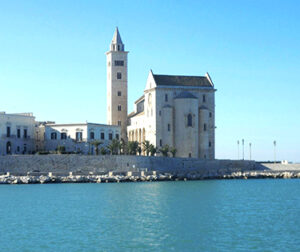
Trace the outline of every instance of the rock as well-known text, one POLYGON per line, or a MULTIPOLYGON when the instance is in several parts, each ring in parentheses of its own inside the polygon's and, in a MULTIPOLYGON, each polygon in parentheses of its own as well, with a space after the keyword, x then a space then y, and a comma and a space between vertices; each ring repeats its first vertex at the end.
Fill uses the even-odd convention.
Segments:
POLYGON ((51 182, 51 178, 48 176, 43 176, 42 174, 39 178, 40 183, 42 184, 51 182))

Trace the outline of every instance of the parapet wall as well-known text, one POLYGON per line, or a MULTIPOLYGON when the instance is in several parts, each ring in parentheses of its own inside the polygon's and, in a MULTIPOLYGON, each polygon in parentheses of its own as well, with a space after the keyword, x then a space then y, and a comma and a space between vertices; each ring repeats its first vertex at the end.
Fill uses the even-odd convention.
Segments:
POLYGON ((203 160, 192 158, 151 157, 139 156, 110 155, 102 156, 70 155, 21 155, 19 156, 0 156, 0 173, 10 172, 12 174, 27 174, 28 172, 45 173, 52 172, 56 173, 67 174, 70 172, 78 172, 85 174, 92 172, 96 174, 111 171, 125 172, 130 171, 144 171, 177 172, 175 173, 186 171, 202 171, 207 173, 220 171, 224 174, 239 171, 247 171, 257 169, 255 161, 229 160, 203 160))

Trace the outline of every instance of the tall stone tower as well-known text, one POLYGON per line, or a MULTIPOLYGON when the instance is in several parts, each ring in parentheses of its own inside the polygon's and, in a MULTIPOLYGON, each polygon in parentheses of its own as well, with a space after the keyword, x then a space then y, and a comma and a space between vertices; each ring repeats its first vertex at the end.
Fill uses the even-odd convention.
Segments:
POLYGON ((118 28, 116 28, 112 41, 110 45, 110 51, 106 52, 107 60, 107 124, 112 125, 118 125, 122 127, 121 138, 127 141, 127 105, 128 101, 127 80, 127 69, 128 65, 127 56, 128 52, 125 51, 125 47, 122 41, 118 28))

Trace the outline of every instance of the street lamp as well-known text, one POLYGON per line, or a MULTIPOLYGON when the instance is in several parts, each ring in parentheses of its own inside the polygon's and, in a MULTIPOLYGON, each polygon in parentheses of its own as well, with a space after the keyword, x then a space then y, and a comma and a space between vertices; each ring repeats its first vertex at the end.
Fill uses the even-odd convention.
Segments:
POLYGON ((249 147, 250 155, 250 161, 252 159, 251 156, 252 152, 251 154, 251 149, 252 143, 249 143, 249 147))
POLYGON ((242 139, 242 143, 243 153, 243 161, 244 159, 244 139, 242 139))
POLYGON ((273 141, 274 149, 274 163, 276 163, 276 140, 273 141))
POLYGON ((238 161, 239 159, 239 143, 240 143, 238 139, 237 143, 238 149, 238 161))

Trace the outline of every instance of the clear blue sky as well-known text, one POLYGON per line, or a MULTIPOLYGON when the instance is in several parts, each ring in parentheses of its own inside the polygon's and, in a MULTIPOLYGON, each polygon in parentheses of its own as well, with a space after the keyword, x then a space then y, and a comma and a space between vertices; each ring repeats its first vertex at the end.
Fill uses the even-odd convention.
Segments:
POLYGON ((155 74, 202 75, 209 72, 218 90, 216 94, 216 158, 237 158, 237 139, 245 139, 245 157, 249 158, 249 142, 252 142, 252 157, 258 160, 273 160, 273 140, 277 140, 277 158, 300 162, 300 119, 299 115, 300 103, 300 19, 299 15, 300 1, 253 0, 249 1, 122 1, 79 1, 47 0, 0 1, 0 111, 13 112, 33 112, 38 120, 53 120, 59 123, 69 122, 106 122, 106 62, 105 53, 108 49, 115 27, 118 26, 124 43, 129 52, 129 110, 133 110, 133 101, 141 95, 144 89, 148 72, 152 68, 155 74))

